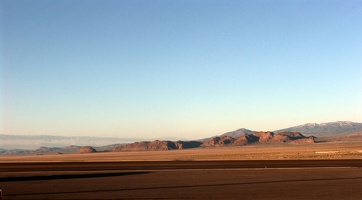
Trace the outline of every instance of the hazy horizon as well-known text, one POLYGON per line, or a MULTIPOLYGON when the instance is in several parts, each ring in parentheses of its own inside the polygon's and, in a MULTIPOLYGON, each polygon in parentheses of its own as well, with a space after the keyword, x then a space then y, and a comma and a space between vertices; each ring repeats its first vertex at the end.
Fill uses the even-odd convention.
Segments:
MULTIPOLYGON (((199 138, 197 135, 190 138, 181 137, 169 135, 168 137, 167 135, 160 137, 154 137, 151 135, 146 135, 146 137, 136 137, 138 136, 131 137, 111 136, 104 136, 100 135, 96 136, 82 135, 65 135, 43 134, 12 134, 0 133, 1 136, 6 136, 19 137, 17 136, 23 137, 21 136, 28 137, 40 137, 44 136, 57 137, 65 137, 73 138, 71 137, 77 138, 75 137, 84 138, 99 138, 120 139, 126 139, 130 141, 151 140, 175 140, 173 141, 180 140, 192 140, 205 139, 203 138, 199 138)), ((224 130, 214 135, 203 136, 207 138, 224 134, 228 132, 236 131, 242 129, 259 132, 269 132, 267 131, 275 132, 277 131, 295 127, 308 125, 309 124, 315 124, 319 125, 323 124, 336 123, 340 122, 347 123, 353 123, 362 124, 362 122, 347 121, 342 120, 338 121, 330 122, 325 122, 319 123, 311 122, 295 125, 294 126, 280 127, 281 128, 271 130, 267 129, 252 129, 245 127, 240 127, 236 129, 231 130, 224 130)))
POLYGON ((23 135, 48 135, 138 138, 203 138, 242 128, 254 130, 276 130, 308 123, 319 123, 339 121, 362 122, 362 19, 362 3, 358 1, 221 1, 214 0, 208 1, 126 0, 122 1, 78 0, 51 1, 31 0, 4 0, 0 2, 1 9, 0 42, 1 82, 0 134, 23 135))

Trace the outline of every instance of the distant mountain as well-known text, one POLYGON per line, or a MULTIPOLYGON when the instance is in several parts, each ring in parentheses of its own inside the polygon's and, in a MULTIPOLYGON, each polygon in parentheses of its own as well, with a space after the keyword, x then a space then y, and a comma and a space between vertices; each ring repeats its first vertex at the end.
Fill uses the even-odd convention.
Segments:
POLYGON ((39 154, 65 154, 74 153, 78 151, 81 147, 82 146, 71 145, 70 146, 64 147, 40 147, 40 148, 33 151, 34 153, 39 154))
POLYGON ((246 134, 251 134, 255 131, 248 130, 250 129, 240 128, 240 129, 233 131, 225 133, 219 136, 229 136, 235 138, 242 136, 246 134))
POLYGON ((6 150, 4 149, 0 150, 0 155, 44 155, 63 154, 86 153, 98 152, 99 150, 97 149, 101 149, 101 151, 110 151, 113 148, 117 146, 118 145, 114 145, 98 147, 83 146, 69 145, 71 146, 61 147, 45 147, 43 146, 37 149, 33 150, 16 149, 10 150, 6 150))
POLYGON ((11 149, 13 150, 8 150, 2 151, 1 150, 0 155, 32 155, 36 154, 31 150, 17 149, 11 149))
POLYGON ((274 131, 275 133, 286 132, 299 132, 305 135, 313 135, 317 137, 322 137, 341 136, 355 133, 359 133, 362 132, 362 123, 359 123, 347 121, 336 121, 338 122, 320 123, 322 124, 312 123, 308 123, 303 125, 287 128, 274 131))
POLYGON ((117 144, 128 143, 143 140, 139 138, 133 138, 97 137, 75 136, 71 137, 63 136, 41 135, 12 135, 0 134, 0 148, 9 150, 18 149, 34 149, 38 148, 42 146, 51 147, 66 147, 71 145, 88 146, 101 146, 117 144))
POLYGON ((82 147, 80 146, 70 145, 72 146, 62 147, 45 147, 43 146, 39 148, 34 150, 30 150, 18 149, 8 150, 4 152, 0 153, 0 154, 5 155, 41 155, 60 154, 66 154, 75 153, 82 147))
MULTIPOLYGON (((217 135, 220 137, 227 136, 235 138, 242 136, 246 134, 252 134, 254 131, 248 129, 242 128, 232 131, 224 133, 225 134, 217 135)), ((204 142, 208 141, 213 138, 215 137, 207 137, 209 138, 205 138, 197 140, 197 141, 204 142)))

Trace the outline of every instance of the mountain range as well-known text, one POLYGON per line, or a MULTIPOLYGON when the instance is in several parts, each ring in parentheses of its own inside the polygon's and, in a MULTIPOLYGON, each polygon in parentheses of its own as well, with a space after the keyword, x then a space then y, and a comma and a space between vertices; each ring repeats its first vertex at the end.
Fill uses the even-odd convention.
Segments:
MULTIPOLYGON (((362 123, 359 123, 347 121, 336 121, 338 122, 320 123, 321 124, 315 123, 309 123, 297 126, 286 128, 275 130, 271 132, 277 133, 286 132, 298 132, 306 136, 325 137, 342 136, 350 134, 361 133, 362 133, 362 123)), ((224 136, 239 137, 245 134, 250 134, 257 131, 248 130, 250 129, 241 128, 234 131, 226 132, 228 133, 221 134, 221 136, 224 136)))
POLYGON ((205 142, 195 141, 162 141, 158 140, 152 141, 147 141, 137 142, 117 147, 111 150, 114 151, 135 151, 158 150, 164 150, 185 149, 203 147, 209 147, 232 146, 242 146, 252 144, 267 144, 290 143, 314 143, 314 137, 312 136, 307 137, 297 132, 283 132, 279 133, 267 132, 254 132, 251 134, 245 134, 241 136, 237 137, 225 136, 220 136, 214 137, 205 142))
POLYGON ((362 123, 359 123, 347 121, 336 121, 338 122, 320 123, 321 124, 313 123, 308 123, 303 125, 287 128, 274 131, 276 133, 290 131, 295 132, 299 132, 305 135, 313 135, 317 137, 323 137, 340 136, 362 132, 362 123))
MULTIPOLYGON (((42 135, 18 135, 0 134, 0 149, 8 149, 6 150, 15 149, 36 149, 42 146, 49 147, 65 147, 73 145, 82 146, 95 146, 99 147, 114 144, 124 144, 144 140, 144 138, 128 138, 106 137, 99 137, 77 136, 64 136, 42 135)), ((172 138, 163 138, 169 140, 172 138)))
MULTIPOLYGON (((199 147, 222 146, 228 146, 255 144, 264 143, 314 143, 314 136, 319 137, 341 137, 349 135, 356 136, 362 136, 362 123, 351 122, 347 121, 332 122, 319 124, 315 123, 309 123, 302 125, 272 131, 262 132, 254 131, 243 128, 221 134, 213 137, 201 139, 193 141, 179 141, 161 140, 137 142, 143 139, 102 138, 94 137, 74 137, 52 136, 35 136, 27 135, 23 136, 15 135, 0 135, 0 154, 4 155, 23 154, 51 154, 76 153, 84 146, 90 146, 94 147, 94 151, 124 151, 147 150, 161 150, 182 149, 199 147), (33 150, 24 150, 28 144, 33 146, 37 144, 40 148, 33 150), (20 145, 23 149, 18 149, 20 145), (15 144, 19 146, 14 148, 15 144), (70 145, 66 146, 67 142, 70 145)), ((87 152, 89 149, 82 152, 87 152)))

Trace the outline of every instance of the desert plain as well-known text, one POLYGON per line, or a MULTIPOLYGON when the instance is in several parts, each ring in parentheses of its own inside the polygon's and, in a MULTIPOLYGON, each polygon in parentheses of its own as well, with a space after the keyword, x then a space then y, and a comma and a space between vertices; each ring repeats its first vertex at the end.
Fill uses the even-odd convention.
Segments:
POLYGON ((2 187, 3 199, 362 199, 362 146, 360 142, 321 142, 321 143, 293 145, 285 144, 202 148, 162 151, 112 152, 103 152, 83 154, 37 155, 19 156, 6 156, 0 157, 0 183, 2 187))

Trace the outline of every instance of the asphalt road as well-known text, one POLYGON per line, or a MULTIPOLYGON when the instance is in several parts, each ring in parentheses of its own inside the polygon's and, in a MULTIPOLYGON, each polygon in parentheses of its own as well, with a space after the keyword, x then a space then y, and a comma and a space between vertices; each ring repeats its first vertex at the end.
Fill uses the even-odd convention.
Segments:
POLYGON ((88 171, 111 170, 159 170, 182 169, 221 169, 244 168, 282 168, 331 167, 362 167, 362 159, 352 160, 344 160, 338 159, 336 160, 245 160, 227 161, 223 160, 219 161, 153 161, 145 162, 141 161, 125 162, 47 162, 21 163, 23 162, 15 163, 1 163, 0 172, 41 171, 88 171))
POLYGON ((0 163, 0 181, 3 191, 3 199, 146 199, 319 199, 362 199, 362 160, 269 160, 267 161, 186 161, 164 162, 128 162, 106 163, 10 163, 0 163))

